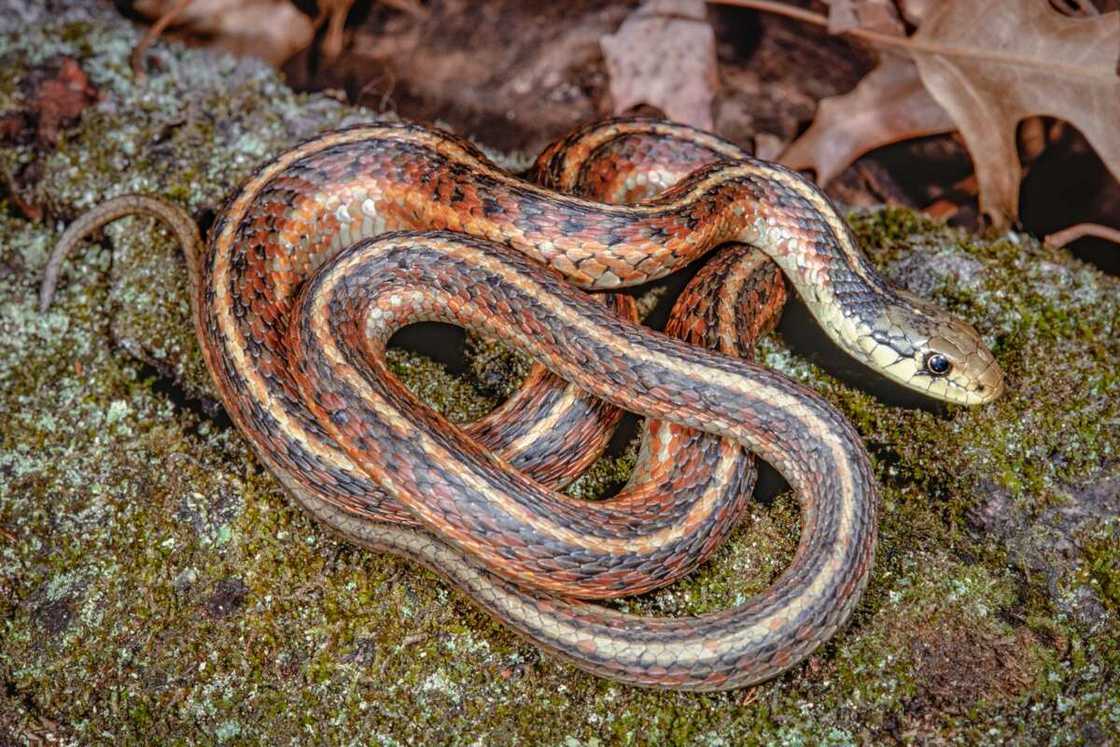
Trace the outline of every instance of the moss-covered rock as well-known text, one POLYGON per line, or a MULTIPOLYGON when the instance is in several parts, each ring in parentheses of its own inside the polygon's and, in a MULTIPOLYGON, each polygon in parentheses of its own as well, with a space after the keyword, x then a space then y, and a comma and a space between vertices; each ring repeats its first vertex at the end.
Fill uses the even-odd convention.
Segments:
MULTIPOLYGON (((764 341, 760 359, 821 391, 853 419, 872 453, 884 498, 880 548, 870 586, 851 624, 805 664, 764 686, 716 696, 645 692, 596 679, 553 661, 492 622, 426 570, 341 544, 290 504, 235 430, 193 404, 211 392, 187 323, 185 272, 173 246, 145 221, 122 222, 70 260, 55 308, 43 316, 35 310, 35 288, 57 227, 30 224, 8 207, 0 224, 0 492, 0 733, 22 741, 50 735, 73 741, 294 742, 534 742, 843 743, 883 739, 915 740, 1100 742, 1120 734, 1120 577, 1118 555, 1120 288, 1115 281, 1022 235, 977 239, 892 209, 852 216, 863 243, 888 276, 970 318, 985 333, 1008 374, 1008 393, 994 406, 978 409, 897 407, 846 384, 776 337, 764 341)), ((15 104, 20 76, 55 54, 73 55, 104 95, 54 151, 27 145, 0 149, 0 166, 8 176, 35 164, 35 195, 54 218, 67 218, 113 194, 138 190, 171 196, 204 220, 257 161, 320 129, 370 117, 327 99, 293 94, 263 65, 160 45, 147 86, 136 86, 126 66, 134 31, 114 20, 62 18, 0 37, 0 111, 15 104)), ((797 547, 797 503, 785 494, 753 508, 743 527, 704 569, 680 584, 618 606, 651 613, 702 612, 739 601, 773 581, 797 547)), ((397 372, 448 414, 468 420, 494 404, 492 390, 520 371, 482 344, 472 357, 488 388, 407 352, 394 353, 397 372)), ((626 470, 626 458, 602 465, 584 494, 615 481, 626 470)))

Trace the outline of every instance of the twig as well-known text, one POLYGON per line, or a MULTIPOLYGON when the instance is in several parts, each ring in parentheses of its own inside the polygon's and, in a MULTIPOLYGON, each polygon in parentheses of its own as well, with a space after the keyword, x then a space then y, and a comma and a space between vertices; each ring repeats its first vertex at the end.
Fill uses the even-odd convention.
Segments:
POLYGON ((176 20, 192 0, 176 0, 175 4, 149 27, 141 39, 134 48, 131 57, 131 66, 134 74, 139 80, 143 80, 145 76, 143 61, 143 55, 147 50, 159 37, 168 26, 176 20))
POLYGON ((1082 237, 1090 236, 1107 240, 1120 245, 1120 230, 1106 226, 1090 223, 1081 223, 1048 235, 1043 239, 1046 245, 1054 247, 1062 247, 1082 237))
MULTIPOLYGON (((1055 71, 1067 76, 1096 80, 1100 78, 1086 67, 1049 60, 1043 60, 995 51, 956 47, 907 37, 882 33, 856 27, 842 31, 842 34, 863 40, 875 46, 901 49, 908 52, 928 53, 951 57, 961 57, 1027 68, 1045 67, 1048 71, 1055 71)), ((706 0, 711 4, 727 5, 769 12, 827 28, 828 20, 826 16, 771 0, 706 0)), ((1112 81, 1114 76, 1108 75, 1107 80, 1112 81)))

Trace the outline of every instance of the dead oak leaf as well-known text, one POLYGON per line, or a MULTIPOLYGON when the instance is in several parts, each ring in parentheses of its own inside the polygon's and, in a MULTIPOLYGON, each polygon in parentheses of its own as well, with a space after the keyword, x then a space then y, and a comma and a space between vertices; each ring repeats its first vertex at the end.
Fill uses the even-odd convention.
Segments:
POLYGON ((1053 116, 1069 121, 1081 131, 1116 179, 1120 177, 1120 78, 1116 73, 1116 51, 1120 36, 1120 13, 1113 12, 1092 17, 1068 17, 1055 12, 1044 0, 1009 0, 999 3, 985 3, 974 0, 948 0, 932 10, 916 32, 910 49, 925 87, 957 124, 974 163, 980 191, 980 205, 996 227, 1006 227, 1017 215, 1021 170, 1016 145, 1016 127, 1022 119, 1035 115, 1053 116))
POLYGON ((819 183, 827 183, 863 154, 882 146, 907 139, 956 130, 954 121, 926 90, 912 61, 894 54, 885 54, 879 64, 850 93, 822 99, 811 126, 781 155, 780 162, 796 170, 812 169, 819 183))
MULTIPOLYGON (((829 182, 862 155, 882 146, 908 139, 953 131, 957 128, 948 113, 933 99, 922 83, 914 62, 902 52, 883 52, 880 62, 850 93, 822 99, 810 128, 785 150, 780 159, 781 163, 798 170, 812 170, 821 184, 829 182)), ((831 0, 828 24, 831 33, 841 33, 857 27, 904 39, 904 27, 893 4, 886 0, 831 0)), ((929 10, 929 4, 920 0, 909 0, 900 6, 908 21, 918 24, 929 10)))
POLYGON ((718 80, 714 33, 706 20, 704 0, 647 0, 626 19, 616 33, 602 38, 600 44, 604 54, 614 112, 618 114, 642 103, 657 107, 671 119, 705 129, 712 128, 712 105, 718 80))
MULTIPOLYGON (((858 28, 847 32, 887 50, 880 64, 851 93, 823 100, 812 127, 783 153, 780 161, 795 168, 814 168, 819 181, 825 183, 862 154, 882 145, 917 136, 959 130, 974 163, 982 208, 997 228, 1004 228, 1016 219, 1022 170, 1016 145, 1016 129, 1022 120, 1041 115, 1063 118, 1080 129, 1115 177, 1120 178, 1120 82, 1115 70, 1115 51, 1120 42, 1120 12, 1070 18, 1055 11, 1043 0, 1008 0, 1002 3, 978 3, 973 0, 948 0, 939 3, 910 0, 902 5, 908 20, 919 23, 918 31, 910 37, 858 28)), ((796 17, 823 25, 826 19, 803 12, 796 17)))

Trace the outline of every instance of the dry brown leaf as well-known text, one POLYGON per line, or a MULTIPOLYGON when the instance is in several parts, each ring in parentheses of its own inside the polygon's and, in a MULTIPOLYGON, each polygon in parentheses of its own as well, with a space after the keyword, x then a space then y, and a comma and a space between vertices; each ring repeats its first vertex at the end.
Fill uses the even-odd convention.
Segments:
POLYGON ((893 54, 884 54, 880 64, 848 94, 822 99, 812 124, 781 156, 780 162, 794 169, 813 169, 819 183, 826 184, 860 156, 878 147, 911 138, 952 131, 957 128, 950 116, 931 96, 922 84, 913 61, 893 54))
POLYGON ((49 149, 57 145, 63 129, 76 122, 84 110, 99 101, 100 93, 76 60, 69 57, 60 57, 45 61, 32 68, 21 82, 12 103, 19 103, 0 113, 0 144, 23 143, 34 143, 40 148, 49 149))
MULTIPOLYGON (((812 124, 781 156, 780 161, 793 169, 814 171, 819 182, 827 183, 862 155, 879 147, 906 139, 947 132, 957 129, 946 111, 931 97, 922 84, 914 63, 903 54, 884 52, 879 64, 850 93, 822 99, 812 124)), ((830 30, 836 27, 846 31, 857 27, 904 38, 904 28, 892 4, 884 0, 831 0, 828 21, 830 30)), ((908 0, 898 3, 902 13, 910 23, 920 22, 930 6, 928 0, 908 0)))
MULTIPOLYGON (((279 64, 311 43, 314 31, 311 19, 300 11, 288 0, 192 0, 175 19, 173 25, 175 29, 212 38, 214 45, 235 53, 259 57, 274 65, 279 64)), ((160 18, 176 5, 175 0, 139 0, 135 5, 135 10, 149 18, 160 18)))
POLYGON ((899 0, 898 5, 899 10, 903 18, 909 23, 914 26, 918 26, 929 13, 942 0, 899 0))
POLYGON ((828 25, 829 33, 836 34, 845 32, 855 28, 863 28, 881 32, 900 35, 904 34, 904 28, 895 6, 891 0, 830 0, 829 4, 828 25))
MULTIPOLYGON (((924 97, 908 83, 914 73, 889 57, 852 93, 823 101, 817 123, 783 155, 782 161, 800 168, 815 168, 822 183, 862 152, 906 137, 905 127, 920 135, 945 130, 934 102, 949 115, 973 157, 982 208, 996 227, 1003 228, 1016 219, 1022 169, 1016 144, 1016 131, 1019 123, 1033 116, 1053 116, 1070 122, 1080 130, 1116 179, 1120 174, 1120 75, 1116 72, 1115 51, 1120 42, 1120 11, 1076 18, 1059 14, 1044 0, 1010 0, 1000 3, 984 3, 973 0, 906 0, 899 5, 907 20, 920 22, 917 33, 908 38, 857 27, 847 33, 879 46, 913 58, 928 96, 924 97)), ((827 25, 823 16, 767 0, 713 0, 777 12, 815 24, 827 25)))
POLYGON ((925 87, 954 120, 971 154, 980 187, 980 206, 997 227, 1007 227, 1017 215, 1021 170, 1016 144, 1016 127, 1021 120, 1032 115, 1054 116, 1069 121, 1083 133, 1114 177, 1120 178, 1120 80, 1115 71, 1116 50, 1120 35, 1120 13, 1114 12, 1093 17, 1072 18, 1057 13, 1043 0, 1009 0, 999 3, 985 3, 974 0, 948 0, 933 9, 912 38, 917 44, 909 50, 916 62, 925 87))
POLYGON ((609 88, 615 114, 641 104, 657 107, 671 119, 705 129, 712 128, 711 108, 718 82, 714 34, 706 19, 704 0, 647 0, 628 17, 616 33, 602 38, 601 44, 610 81, 609 88))

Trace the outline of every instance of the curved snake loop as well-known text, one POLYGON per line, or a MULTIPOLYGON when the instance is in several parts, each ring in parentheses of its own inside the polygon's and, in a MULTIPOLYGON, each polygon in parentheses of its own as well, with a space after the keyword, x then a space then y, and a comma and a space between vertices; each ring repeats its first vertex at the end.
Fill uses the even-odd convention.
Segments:
POLYGON ((307 510, 355 543, 407 556, 443 574, 486 610, 542 647, 591 672, 640 685, 699 690, 727 689, 765 680, 801 660, 846 622, 867 581, 875 544, 876 493, 865 453, 852 427, 818 396, 750 362, 735 359, 774 319, 784 293, 773 259, 829 334, 850 353, 909 386, 962 404, 988 401, 1003 390, 1000 370, 971 327, 880 280, 856 246, 845 224, 821 193, 794 173, 745 156, 733 145, 683 126, 624 119, 586 128, 545 150, 533 169, 537 178, 570 196, 514 178, 450 135, 407 125, 371 125, 321 135, 265 165, 226 206, 203 253, 191 220, 138 196, 122 197, 72 225, 53 256, 41 299, 48 304, 61 258, 83 233, 131 211, 153 213, 172 223, 189 256, 196 326, 209 367, 232 417, 279 479, 307 510), (802 538, 792 563, 766 592, 726 612, 674 619, 636 617, 561 597, 604 598, 655 588, 688 572, 712 552, 740 516, 753 477, 745 449, 777 466, 796 492, 802 507, 802 538), (508 342, 572 384, 563 384, 537 369, 524 389, 489 419, 461 430, 419 403, 386 369, 383 350, 394 330, 421 319, 452 322, 508 342), (618 497, 590 505, 555 492, 606 443, 600 434, 559 468, 565 449, 554 433, 579 433, 580 413, 592 413, 602 434, 617 415, 576 391, 649 416, 637 475, 618 497), (725 241, 748 243, 725 250, 694 279, 675 309, 670 331, 719 353, 637 327, 626 300, 608 307, 569 284, 592 289, 618 288, 658 278, 725 241), (662 186, 668 190, 639 205, 604 205, 580 194, 623 202, 645 198, 662 186), (749 300, 770 311, 755 316, 742 311, 749 300))

